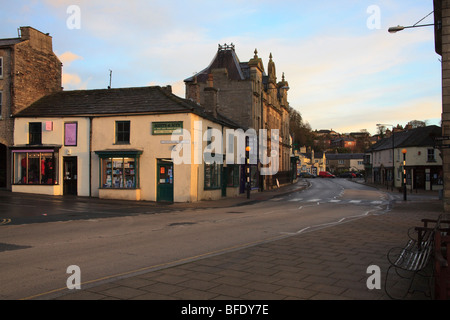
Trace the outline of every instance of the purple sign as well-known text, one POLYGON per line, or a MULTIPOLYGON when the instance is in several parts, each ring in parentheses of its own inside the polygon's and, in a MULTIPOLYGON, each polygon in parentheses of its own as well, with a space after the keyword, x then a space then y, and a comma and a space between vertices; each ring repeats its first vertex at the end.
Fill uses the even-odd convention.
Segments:
POLYGON ((65 123, 65 135, 64 142, 65 146, 77 146, 77 123, 65 123))

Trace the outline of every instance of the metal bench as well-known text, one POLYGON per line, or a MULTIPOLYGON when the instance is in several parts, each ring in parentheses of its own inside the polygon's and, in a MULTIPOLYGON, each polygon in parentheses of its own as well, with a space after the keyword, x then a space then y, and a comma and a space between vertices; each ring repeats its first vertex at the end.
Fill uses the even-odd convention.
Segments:
MULTIPOLYGON (((409 240, 404 247, 395 247, 388 251, 387 257, 390 264, 386 274, 385 283, 385 291, 388 296, 393 299, 403 299, 410 293, 416 276, 419 275, 426 277, 431 281, 432 275, 428 275, 424 270, 428 265, 433 254, 434 250, 434 237, 439 228, 441 217, 436 220, 426 219, 422 219, 423 226, 411 228, 408 232, 409 240), (408 288, 402 297, 396 298, 389 292, 388 279, 392 269, 395 271, 396 275, 403 279, 408 279, 409 283, 408 288), (434 226, 429 225, 434 224, 434 226)), ((428 288, 431 296, 431 285, 429 281, 428 288)))

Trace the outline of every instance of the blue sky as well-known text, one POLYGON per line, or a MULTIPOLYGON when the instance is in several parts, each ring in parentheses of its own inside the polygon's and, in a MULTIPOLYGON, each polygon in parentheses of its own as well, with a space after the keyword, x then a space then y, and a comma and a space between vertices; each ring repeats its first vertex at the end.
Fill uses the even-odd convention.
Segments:
MULTIPOLYGON (((412 25, 433 11, 433 0, 413 0, 381 1, 373 0, 323 0, 319 1, 287 0, 280 2, 261 0, 188 0, 143 1, 57 0, 28 1, 16 0, 1 8, 0 15, 0 38, 17 38, 17 27, 31 26, 53 37, 53 49, 63 63, 63 85, 65 90, 106 88, 109 84, 109 70, 112 70, 112 88, 154 85, 172 85, 175 94, 184 97, 184 80, 207 66, 215 55, 218 44, 233 43, 240 61, 247 61, 252 58, 256 48, 266 68, 271 52, 275 61, 278 80, 285 73, 290 89, 288 98, 291 106, 299 111, 313 129, 332 129, 342 132, 358 131, 364 129, 376 134, 376 123, 405 125, 409 120, 420 120, 439 125, 442 110, 441 93, 441 64, 434 50, 434 35, 432 27, 408 29, 395 34, 388 33, 387 28, 396 25, 412 25), (79 16, 69 9, 72 4, 79 8, 79 16), (68 26, 67 21, 80 23, 73 28, 68 26)), ((434 23, 432 15, 421 23, 434 23)))

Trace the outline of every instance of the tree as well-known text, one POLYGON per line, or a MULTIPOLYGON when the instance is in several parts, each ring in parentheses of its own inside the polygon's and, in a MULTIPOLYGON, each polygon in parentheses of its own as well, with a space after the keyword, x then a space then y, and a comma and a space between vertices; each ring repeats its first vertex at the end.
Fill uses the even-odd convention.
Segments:
POLYGON ((414 120, 412 120, 408 122, 408 126, 409 124, 412 128, 413 129, 421 127, 426 127, 427 125, 426 121, 414 120))
POLYGON ((300 147, 305 146, 313 146, 313 136, 311 127, 308 122, 304 122, 300 112, 289 106, 289 130, 291 135, 293 139, 293 145, 294 149, 299 150, 300 147))

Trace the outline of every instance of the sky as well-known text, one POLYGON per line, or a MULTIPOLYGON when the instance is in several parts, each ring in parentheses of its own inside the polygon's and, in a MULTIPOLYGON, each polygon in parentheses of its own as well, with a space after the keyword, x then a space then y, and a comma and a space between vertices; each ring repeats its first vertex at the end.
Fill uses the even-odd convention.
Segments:
MULTIPOLYGON (((420 120, 430 124, 440 125, 442 109, 441 70, 440 56, 434 52, 434 27, 409 28, 394 34, 388 33, 388 28, 396 25, 412 26, 433 11, 433 0, 323 0, 319 1, 301 0, 270 1, 262 0, 129 0, 125 1, 105 0, 18 0, 12 1, 0 0, 4 4, 0 13, 0 38, 16 38, 19 26, 30 26, 52 36, 54 52, 63 63, 63 90, 94 89, 108 88, 110 81, 113 88, 172 85, 174 95, 185 97, 184 80, 207 67, 214 57, 219 44, 233 44, 241 62, 250 61, 256 49, 266 68, 272 53, 279 81, 284 73, 289 85, 288 99, 290 106, 298 111, 313 130, 330 129, 343 133, 366 130, 373 134, 377 133, 377 124, 403 125, 412 120, 420 120)), ((433 24, 433 14, 419 24, 433 24)))

